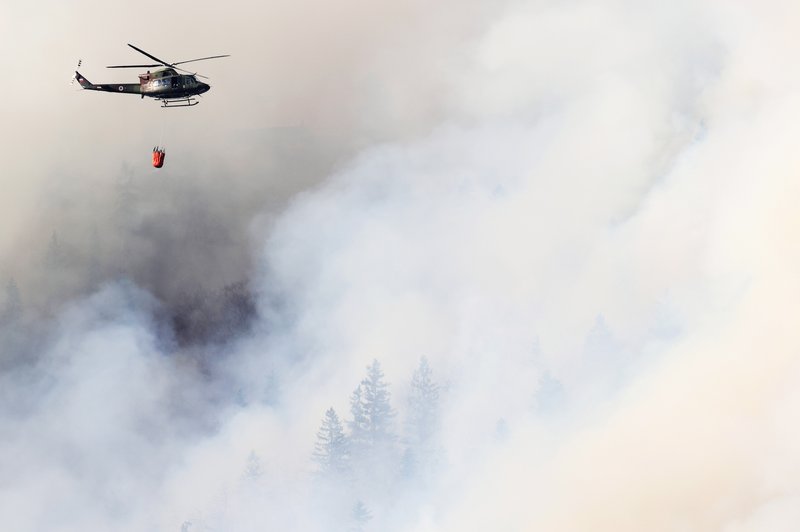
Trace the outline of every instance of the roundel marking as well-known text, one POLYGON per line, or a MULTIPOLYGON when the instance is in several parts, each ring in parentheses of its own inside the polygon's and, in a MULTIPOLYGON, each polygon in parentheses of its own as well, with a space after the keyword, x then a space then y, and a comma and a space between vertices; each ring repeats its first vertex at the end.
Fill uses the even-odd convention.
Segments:
POLYGON ((118 89, 121 93, 124 89, 124 88, 121 84, 118 88, 118 89))

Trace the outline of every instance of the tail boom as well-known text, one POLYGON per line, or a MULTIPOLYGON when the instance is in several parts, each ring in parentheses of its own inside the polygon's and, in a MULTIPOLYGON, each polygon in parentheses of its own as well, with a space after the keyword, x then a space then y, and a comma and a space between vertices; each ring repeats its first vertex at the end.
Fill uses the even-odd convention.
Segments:
POLYGON ((141 94, 141 88, 140 84, 93 84, 77 71, 75 73, 75 78, 84 89, 91 90, 110 92, 134 94, 141 94))

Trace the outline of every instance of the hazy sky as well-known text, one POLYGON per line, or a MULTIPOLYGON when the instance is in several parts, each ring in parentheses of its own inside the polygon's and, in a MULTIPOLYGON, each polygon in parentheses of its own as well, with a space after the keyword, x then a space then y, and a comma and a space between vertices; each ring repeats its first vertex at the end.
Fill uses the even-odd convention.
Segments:
MULTIPOLYGON (((132 174, 145 202, 168 204, 183 215, 175 197, 221 198, 216 206, 227 227, 237 222, 236 232, 245 236, 248 222, 259 213, 269 215, 293 193, 323 179, 336 165, 344 163, 358 148, 387 139, 404 137, 434 127, 449 102, 442 88, 465 59, 454 43, 464 43, 484 26, 479 15, 490 8, 480 2, 443 4, 433 10, 419 2, 403 1, 390 4, 270 2, 255 8, 250 2, 228 3, 205 7, 190 2, 165 4, 158 2, 113 6, 98 1, 35 7, 7 2, 2 6, 3 64, 15 75, 0 105, 5 122, 14 125, 3 132, 3 145, 9 155, 1 181, 9 199, 0 231, 0 251, 6 271, 21 283, 30 267, 13 249, 21 246, 42 255, 49 236, 58 227, 62 239, 87 240, 96 226, 103 225, 115 207, 114 185, 132 174), (212 89, 197 108, 165 112, 153 100, 83 91, 69 82, 79 58, 83 60, 81 71, 91 82, 136 82, 138 70, 106 70, 105 65, 148 61, 125 45, 134 44, 169 62, 227 53, 233 57, 197 64, 200 73, 209 77, 212 89), (146 165, 153 145, 165 145, 170 162, 162 173, 146 165)), ((175 221, 159 220, 162 227, 175 221)))
POLYGON ((190 521, 189 530, 333 530, 314 513, 310 456, 321 415, 331 406, 347 418, 348 398, 370 360, 380 359, 399 409, 420 356, 427 356, 445 390, 439 442, 448 454, 436 485, 398 503, 402 517, 372 500, 376 529, 433 532, 472 530, 789 532, 800 522, 800 387, 798 182, 800 105, 796 3, 778 0, 764 2, 587 0, 429 3, 406 0, 391 3, 319 2, 223 3, 207 8, 195 3, 0 5, 0 54, 7 76, 0 107, 4 155, 0 282, 18 279, 24 302, 45 307, 48 277, 39 271, 54 231, 71 257, 58 306, 36 316, 35 338, 4 331, 4 343, 29 347, 30 359, 2 359, 0 382, 0 513, 14 530, 177 530, 190 521), (165 339, 159 310, 195 283, 212 291, 241 278, 249 282, 262 316, 252 331, 223 346, 178 347, 165 339), (128 42, 170 61, 229 52, 233 57, 197 64, 213 88, 195 108, 168 110, 131 96, 81 92, 68 83, 78 57, 91 82, 134 81, 137 71, 105 70, 104 65, 141 61, 128 42), (267 474, 257 488, 242 487, 241 475, 250 451, 257 453, 267 474), (149 150, 160 141, 168 148, 164 170, 149 168, 149 150), (100 255, 105 268, 98 284, 84 282, 90 258, 100 255), (545 412, 545 382, 557 382, 564 397, 545 412), (280 383, 278 398, 265 399, 270 378, 280 383))

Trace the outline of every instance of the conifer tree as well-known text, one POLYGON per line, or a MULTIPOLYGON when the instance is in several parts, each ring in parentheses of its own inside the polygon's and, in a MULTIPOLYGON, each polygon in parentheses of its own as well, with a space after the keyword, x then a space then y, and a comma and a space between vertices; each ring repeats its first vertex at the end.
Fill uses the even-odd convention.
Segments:
POLYGON ((317 433, 317 439, 313 455, 314 460, 318 465, 319 473, 327 476, 344 473, 348 466, 348 444, 341 421, 333 408, 329 408, 325 413, 320 429, 317 433))
POLYGON ((100 239, 98 230, 95 225, 92 230, 89 242, 87 261, 85 270, 86 274, 86 283, 88 288, 93 291, 102 283, 103 275, 100 258, 101 254, 100 239))
POLYGON ((58 236, 56 231, 53 231, 48 247, 45 258, 45 265, 52 273, 59 270, 64 267, 65 257, 63 249, 59 241, 58 236))
POLYGON ((43 285, 46 298, 45 304, 48 311, 53 311, 58 303, 62 301, 65 295, 67 276, 66 267, 67 263, 66 259, 66 255, 58 237, 57 232, 53 230, 44 259, 44 272, 45 276, 43 285))
POLYGON ((600 369, 612 363, 618 356, 619 347, 603 315, 598 315, 592 328, 586 336, 584 344, 584 355, 587 359, 586 363, 592 368, 600 369))
POLYGON ((395 414, 390 405, 390 394, 379 363, 376 359, 367 368, 367 375, 358 386, 351 397, 351 412, 354 418, 349 422, 350 434, 351 465, 357 493, 373 496, 379 493, 388 494, 399 470, 397 451, 394 445, 396 438, 392 428, 395 414))
POLYGON ((618 388, 622 375, 621 370, 625 361, 622 355, 621 345, 617 341, 603 316, 598 315, 592 328, 585 338, 581 368, 578 378, 582 380, 581 386, 583 394, 591 394, 604 395, 618 388))
POLYGON ((7 322, 13 322, 20 318, 22 314, 22 302, 18 287, 14 279, 11 278, 6 287, 6 299, 4 312, 2 318, 7 322))
POLYGON ((351 515, 353 521, 353 525, 350 529, 350 532, 363 532, 368 521, 372 519, 372 516, 365 504, 359 499, 354 506, 351 515))
POLYGON ((392 424, 395 414, 390 404, 390 393, 379 362, 375 359, 367 368, 367 375, 356 389, 351 398, 351 411, 354 420, 350 423, 351 431, 351 439, 356 446, 367 451, 373 450, 377 447, 391 443, 396 439, 392 429, 392 424))
POLYGON ((127 273, 132 263, 133 251, 131 244, 131 236, 136 228, 139 198, 139 192, 134 177, 132 168, 127 164, 123 164, 115 186, 115 207, 113 217, 118 235, 117 242, 119 246, 116 266, 120 268, 120 273, 127 273))
POLYGON ((565 400, 564 386, 547 371, 540 378, 539 386, 535 396, 535 405, 538 412, 544 414, 549 414, 557 411, 563 404, 565 400))
POLYGON ((408 404, 408 414, 406 422, 406 448, 403 459, 402 470, 404 476, 411 477, 420 474, 426 476, 430 474, 436 462, 438 454, 434 440, 434 435, 439 422, 439 386, 433 381, 433 373, 426 358, 422 357, 418 367, 412 375, 408 404))
POLYGON ((263 476, 263 471, 260 462, 260 460, 255 451, 251 451, 248 457, 245 468, 244 472, 243 477, 248 480, 256 481, 263 476))
POLYGON ((432 378, 433 373, 426 358, 422 357, 419 365, 412 376, 409 400, 409 410, 407 422, 407 431, 409 443, 413 445, 425 445, 430 441, 438 423, 439 397, 439 388, 432 378))
POLYGON ((352 420, 347 422, 350 432, 349 440, 351 444, 351 448, 354 452, 359 453, 368 445, 368 441, 369 423, 365 411, 363 401, 363 389, 361 384, 353 391, 350 399, 351 407, 352 420))

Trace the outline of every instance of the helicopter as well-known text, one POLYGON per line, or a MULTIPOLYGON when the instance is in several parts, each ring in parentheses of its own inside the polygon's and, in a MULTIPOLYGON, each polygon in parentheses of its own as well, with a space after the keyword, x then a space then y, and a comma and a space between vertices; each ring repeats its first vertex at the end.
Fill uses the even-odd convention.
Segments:
POLYGON ((161 107, 188 107, 200 104, 194 97, 207 92, 210 88, 209 84, 198 81, 196 77, 207 78, 176 66, 182 64, 211 59, 229 57, 229 55, 219 55, 169 63, 158 58, 131 44, 127 45, 145 56, 158 63, 152 64, 126 65, 113 65, 106 68, 137 68, 166 67, 161 69, 139 75, 139 83, 107 84, 93 84, 76 70, 74 79, 78 81, 83 89, 128 94, 140 94, 142 99, 147 96, 161 101, 161 107), (186 73, 181 75, 178 71, 186 73))

